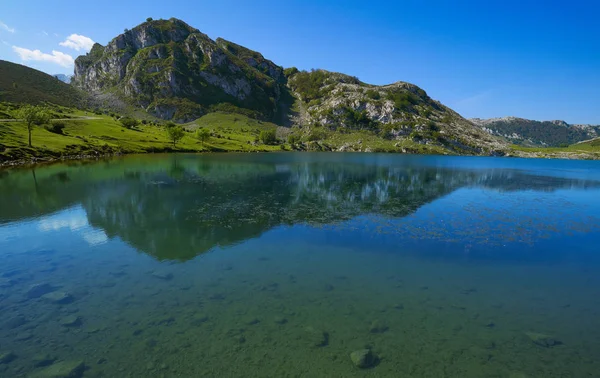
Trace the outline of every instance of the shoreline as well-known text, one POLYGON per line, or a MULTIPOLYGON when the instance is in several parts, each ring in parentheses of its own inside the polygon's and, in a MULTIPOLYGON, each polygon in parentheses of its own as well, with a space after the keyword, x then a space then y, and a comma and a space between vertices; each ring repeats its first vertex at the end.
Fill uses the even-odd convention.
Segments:
MULTIPOLYGON (((158 152, 117 152, 119 153, 95 154, 69 155, 57 157, 51 156, 25 159, 9 160, 0 162, 0 170, 5 169, 47 165, 70 161, 98 160, 102 159, 120 157, 130 155, 139 155, 154 154, 158 152)), ((568 153, 564 152, 556 153, 540 153, 542 152, 528 153, 514 150, 504 156, 470 155, 447 155, 450 156, 472 156, 510 158, 543 159, 570 160, 581 160, 583 161, 600 160, 600 154, 590 153, 568 153)), ((205 152, 183 150, 179 151, 161 151, 157 153, 192 153, 196 154, 215 153, 271 153, 275 151, 238 151, 234 150, 224 151, 203 151, 205 152)), ((359 153, 378 153, 401 154, 407 154, 402 152, 381 152, 359 151, 352 151, 359 153)), ((281 150, 275 152, 314 152, 305 150, 281 150)), ((337 153, 341 151, 326 151, 324 152, 337 153)), ((412 155, 430 155, 428 154, 409 154, 412 155)))

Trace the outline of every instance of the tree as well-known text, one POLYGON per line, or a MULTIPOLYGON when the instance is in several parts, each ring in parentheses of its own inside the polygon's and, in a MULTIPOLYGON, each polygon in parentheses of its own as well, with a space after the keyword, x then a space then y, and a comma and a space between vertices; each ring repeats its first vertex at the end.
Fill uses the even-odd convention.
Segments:
POLYGON ((168 138, 173 142, 173 146, 176 147, 176 143, 180 141, 184 136, 185 132, 181 126, 172 126, 166 128, 168 138))
POLYGON ((197 130, 196 135, 197 139, 201 142, 202 146, 204 146, 204 143, 209 140, 211 135, 209 130, 205 128, 201 128, 197 130))
POLYGON ((136 119, 129 117, 122 117, 120 120, 120 122, 123 126, 124 127, 128 129, 131 129, 138 125, 138 121, 136 119))
POLYGON ((149 17, 145 20, 148 22, 154 21, 153 20, 153 18, 151 17, 149 17))
POLYGON ((260 132, 259 138, 261 142, 268 145, 277 143, 277 140, 275 130, 264 130, 260 132))
POLYGON ((28 132, 28 143, 29 147, 32 147, 32 132, 34 125, 41 125, 50 122, 50 115, 45 108, 39 106, 25 105, 19 111, 19 116, 26 124, 28 132))

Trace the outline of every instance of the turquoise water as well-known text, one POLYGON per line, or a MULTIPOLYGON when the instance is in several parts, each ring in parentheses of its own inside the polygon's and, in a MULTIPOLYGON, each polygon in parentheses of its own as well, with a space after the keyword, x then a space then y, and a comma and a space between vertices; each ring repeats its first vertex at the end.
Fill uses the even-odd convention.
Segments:
POLYGON ((276 154, 171 155, 135 156, 96 162, 78 162, 0 172, 0 377, 600 377, 600 166, 599 162, 362 154, 280 153, 276 154), (356 350, 366 355, 361 369, 350 356, 356 350))

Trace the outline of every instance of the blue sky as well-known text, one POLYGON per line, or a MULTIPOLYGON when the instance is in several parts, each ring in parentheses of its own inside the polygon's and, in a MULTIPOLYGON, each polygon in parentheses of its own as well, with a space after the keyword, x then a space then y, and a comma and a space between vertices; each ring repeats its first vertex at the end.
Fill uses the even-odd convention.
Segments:
POLYGON ((598 24, 600 2, 592 0, 550 1, 531 0, 479 1, 406 0, 402 1, 280 1, 136 1, 2 0, 0 6, 0 58, 28 65, 49 73, 72 73, 71 59, 85 52, 91 40, 104 44, 127 28, 131 28, 148 18, 180 18, 213 38, 222 37, 256 50, 283 67, 296 66, 301 69, 322 68, 354 75, 368 83, 383 84, 401 80, 419 85, 433 97, 467 117, 497 117, 510 115, 542 120, 563 119, 571 123, 600 123, 600 28, 598 24))

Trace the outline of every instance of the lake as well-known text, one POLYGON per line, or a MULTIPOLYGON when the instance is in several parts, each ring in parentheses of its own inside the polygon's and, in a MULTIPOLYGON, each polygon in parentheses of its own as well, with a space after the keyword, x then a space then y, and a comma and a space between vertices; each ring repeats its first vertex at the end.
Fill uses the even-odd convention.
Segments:
POLYGON ((495 158, 325 153, 275 153, 269 154, 148 155, 0 171, 0 377, 511 377, 600 377, 600 162, 495 158))

